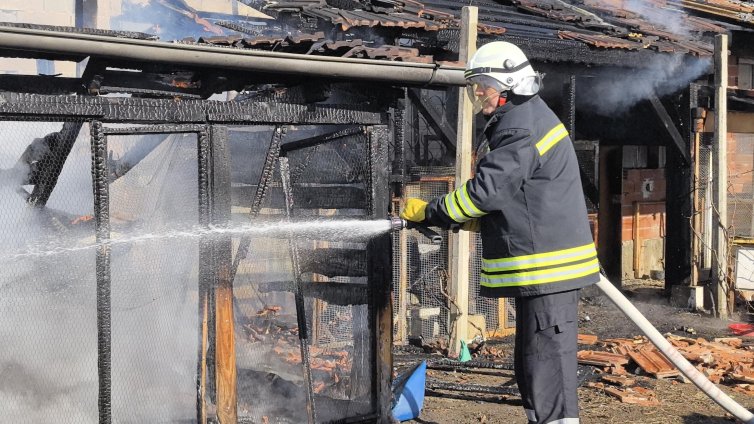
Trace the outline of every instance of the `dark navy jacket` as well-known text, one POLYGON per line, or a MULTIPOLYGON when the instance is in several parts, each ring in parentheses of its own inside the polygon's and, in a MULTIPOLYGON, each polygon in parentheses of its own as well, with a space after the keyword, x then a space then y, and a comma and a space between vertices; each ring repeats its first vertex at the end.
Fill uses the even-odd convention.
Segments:
POLYGON ((589 226, 575 150, 565 127, 540 97, 536 95, 529 97, 516 97, 496 111, 490 119, 485 130, 490 150, 479 160, 474 177, 456 190, 429 203, 425 213, 428 223, 445 227, 480 218, 483 253, 480 294, 489 297, 510 297, 529 296, 567 291, 591 285, 598 281, 599 265, 589 226))

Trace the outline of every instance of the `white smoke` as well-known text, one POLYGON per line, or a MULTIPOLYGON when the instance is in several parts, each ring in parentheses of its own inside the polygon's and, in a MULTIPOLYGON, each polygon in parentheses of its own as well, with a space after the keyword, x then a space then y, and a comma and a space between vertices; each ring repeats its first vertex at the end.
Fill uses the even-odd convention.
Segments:
POLYGON ((684 88, 691 82, 709 71, 712 64, 711 58, 691 58, 680 55, 663 55, 657 54, 652 62, 644 68, 621 71, 604 72, 589 80, 585 80, 582 91, 578 97, 579 102, 584 106, 601 115, 612 116, 626 111, 640 101, 648 99, 653 95, 660 97, 674 93, 684 88))
POLYGON ((685 19, 687 15, 682 12, 660 7, 653 3, 642 0, 626 0, 623 4, 623 8, 639 15, 648 22, 662 29, 682 37, 688 37, 691 33, 691 27, 687 24, 685 19))
MULTIPOLYGON (((63 250, 26 257, 8 253, 31 250, 42 252, 50 246, 85 246, 92 243, 94 231, 92 222, 72 225, 71 221, 93 213, 89 138, 86 124, 82 129, 46 209, 29 207, 19 189, 25 176, 24 168, 15 163, 31 140, 61 129, 61 124, 33 122, 8 122, 0 124, 7 141, 0 148, 0 268, 0 388, 0 421, 20 423, 98 422, 97 330, 95 249, 63 250)), ((115 422, 171 422, 192 419, 195 415, 196 389, 198 248, 196 240, 156 240, 136 245, 119 245, 112 248, 112 409, 115 422)), ((168 138, 110 187, 113 233, 124 235, 157 232, 169 227, 197 223, 197 196, 196 141, 179 136, 168 138)), ((134 146, 140 141, 136 136, 119 144, 134 146)))

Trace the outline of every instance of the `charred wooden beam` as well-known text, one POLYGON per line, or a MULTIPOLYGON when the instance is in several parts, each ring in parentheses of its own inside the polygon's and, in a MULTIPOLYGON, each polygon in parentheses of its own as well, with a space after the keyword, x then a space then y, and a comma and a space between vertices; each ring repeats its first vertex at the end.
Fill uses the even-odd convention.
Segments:
POLYGON ((61 95, 65 95, 82 92, 84 88, 81 79, 42 75, 17 75, 5 74, 0 76, 0 91, 40 94, 61 95))
POLYGON ((342 138, 365 133, 365 128, 361 126, 351 127, 316 136, 298 140, 291 141, 283 144, 281 147, 281 154, 285 155, 289 152, 295 150, 312 147, 334 141, 342 138))
MULTIPOLYGON (((215 373, 210 374, 210 368, 214 368, 210 356, 210 347, 215 339, 215 330, 211 307, 213 298, 210 294, 212 290, 212 247, 208 239, 201 239, 199 243, 199 273, 198 296, 198 321, 200 325, 198 329, 197 377, 197 424, 207 424, 207 396, 214 385, 210 385, 211 378, 215 373)), ((210 175, 211 164, 209 130, 206 126, 199 131, 197 139, 198 191, 198 198, 199 224, 203 227, 208 228, 211 222, 210 185, 210 175)))
POLYGON ((120 93, 146 95, 159 97, 200 99, 206 97, 203 90, 200 90, 201 84, 195 81, 183 79, 173 79, 167 82, 164 75, 139 72, 107 71, 100 75, 96 75, 96 79, 87 84, 88 89, 91 94, 103 94, 120 93))
POLYGON ((429 390, 440 390, 487 394, 494 395, 521 395, 517 387, 488 386, 465 383, 461 384, 451 383, 429 380, 426 384, 426 388, 429 390))
POLYGON ((109 192, 107 140, 102 131, 102 123, 94 121, 90 123, 91 139, 93 189, 94 197, 94 213, 97 247, 96 256, 97 300, 98 368, 98 400, 99 422, 107 424, 112 423, 112 394, 111 387, 112 370, 111 295, 111 268, 110 264, 111 254, 110 245, 109 192))
MULTIPOLYGON (((248 218, 252 220, 257 217, 262 207, 262 203, 266 197, 273 177, 274 169, 280 154, 280 147, 286 132, 286 128, 276 127, 267 150, 265 160, 254 195, 250 198, 251 202, 248 218)), ((251 243, 251 237, 244 234, 239 243, 239 247, 236 256, 233 260, 231 279, 234 279, 241 261, 248 255, 251 243)), ((233 199, 233 193, 231 190, 231 199, 233 199)))
MULTIPOLYGON (((381 417, 381 422, 388 422, 391 416, 392 391, 391 387, 393 359, 392 353, 393 337, 392 292, 392 240, 390 234, 383 234, 370 240, 367 246, 367 269, 369 293, 368 320, 370 331, 372 335, 371 346, 373 370, 372 377, 372 399, 374 408, 381 417)), ((388 215, 391 201, 389 183, 390 172, 388 146, 392 140, 392 134, 387 126, 373 126, 369 132, 369 201, 371 219, 383 219, 388 215)), ((354 352, 358 351, 358 339, 355 334, 354 352)))
MULTIPOLYGON (((322 300, 328 303, 342 306, 355 305, 364 305, 368 303, 368 293, 367 286, 362 284, 355 284, 331 282, 305 281, 302 288, 304 297, 322 300)), ((255 284, 255 288, 261 292, 265 293, 270 292, 294 292, 296 288, 296 283, 292 281, 278 281, 276 282, 267 282, 255 284)))
POLYGON ((673 145, 677 150, 686 165, 690 165, 691 161, 688 147, 686 146, 686 142, 678 130, 675 124, 662 103, 656 95, 651 95, 649 100, 661 122, 666 129, 673 143, 673 145))
POLYGON ((367 276, 367 256, 365 250, 326 248, 322 248, 301 253, 301 272, 311 272, 331 277, 341 276, 344 277, 362 277, 367 276))
POLYGON ((50 134, 44 137, 41 142, 46 144, 47 149, 47 154, 40 158, 34 158, 38 161, 32 175, 30 175, 30 180, 35 184, 34 188, 27 201, 31 205, 39 207, 45 206, 57 184, 58 179, 80 131, 83 125, 83 121, 68 121, 64 123, 60 132, 50 134))
POLYGON ((65 96, 58 96, 18 93, 0 93, 0 114, 28 119, 33 116, 64 116, 97 117, 103 122, 158 123, 193 123, 202 124, 208 121, 216 123, 301 124, 377 124, 387 120, 384 112, 362 106, 307 105, 283 104, 272 102, 231 102, 187 100, 182 102, 160 99, 65 96))
POLYGON ((420 89, 408 89, 409 98, 428 122, 440 139, 443 144, 451 154, 455 152, 455 141, 457 137, 455 129, 442 119, 442 115, 432 106, 422 98, 420 89))

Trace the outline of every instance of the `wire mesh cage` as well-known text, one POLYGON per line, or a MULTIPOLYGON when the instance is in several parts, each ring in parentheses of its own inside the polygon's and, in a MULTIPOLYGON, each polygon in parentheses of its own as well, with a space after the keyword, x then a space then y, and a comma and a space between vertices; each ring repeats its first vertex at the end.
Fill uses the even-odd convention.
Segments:
POLYGON ((20 99, 12 113, 23 112, 24 120, 0 113, 0 124, 11 139, 0 148, 1 223, 0 328, 6 342, 0 350, 0 401, 5 419, 20 423, 87 422, 331 422, 368 420, 383 417, 390 403, 384 394, 390 378, 383 332, 389 274, 388 220, 388 194, 387 127, 383 113, 332 107, 296 115, 297 105, 287 105, 293 123, 282 121, 274 105, 262 104, 260 122, 280 124, 252 125, 238 104, 197 101, 187 104, 151 99, 48 98, 20 99), (329 233, 300 238, 292 228, 320 221, 332 222, 329 233), (45 114, 60 101, 69 106, 71 117, 51 119, 45 114), (356 221, 374 224, 358 237, 349 227, 356 221), (204 122, 209 110, 224 116, 225 125, 204 122))
MULTIPOLYGON (((443 231, 443 244, 436 245, 415 229, 394 236, 394 266, 393 273, 396 283, 393 290, 394 310, 394 339, 400 343, 407 343, 410 338, 421 338, 426 341, 449 337, 449 315, 450 299, 448 281, 450 267, 448 253, 448 231, 443 231)), ((469 287, 469 339, 477 335, 484 337, 500 337, 508 335, 515 331, 515 305, 513 299, 495 299, 479 296, 479 286, 482 254, 481 239, 477 233, 473 233, 470 240, 469 287)), ((403 191, 405 198, 414 197, 428 201, 452 191, 455 178, 448 176, 437 176, 438 172, 447 175, 448 168, 416 170, 421 173, 433 175, 421 177, 419 181, 406 184, 403 191)))
MULTIPOLYGON (((373 411, 371 400, 373 380, 368 369, 372 354, 367 305, 354 303, 354 296, 343 296, 341 292, 367 293, 366 245, 344 237, 348 229, 345 225, 342 230, 319 239, 296 239, 292 244, 288 238, 258 237, 246 241, 234 240, 234 244, 249 243, 249 251, 240 261, 233 288, 237 306, 236 323, 242 335, 237 340, 238 371, 244 376, 239 379, 239 417, 255 422, 273 419, 282 422, 303 422, 307 420, 305 408, 291 409, 291 403, 306 405, 306 386, 311 383, 318 422, 327 422, 367 414, 373 411), (298 280, 307 287, 308 296, 303 299, 307 325, 305 344, 312 381, 306 381, 296 311, 295 286, 298 280)), ((363 129, 342 132, 330 142, 299 148, 287 148, 344 129, 319 126, 284 129, 281 139, 287 167, 276 165, 269 181, 269 190, 257 211, 241 205, 255 204, 249 194, 258 195, 256 184, 262 164, 250 164, 249 158, 264 157, 279 128, 260 128, 252 134, 248 128, 243 131, 231 130, 231 148, 234 152, 231 171, 239 194, 235 202, 236 218, 241 221, 292 219, 365 219, 369 213, 368 189, 369 169, 367 136, 363 129), (286 193, 283 177, 290 180, 290 193, 286 193), (286 218, 285 209, 291 207, 292 216, 286 218)))

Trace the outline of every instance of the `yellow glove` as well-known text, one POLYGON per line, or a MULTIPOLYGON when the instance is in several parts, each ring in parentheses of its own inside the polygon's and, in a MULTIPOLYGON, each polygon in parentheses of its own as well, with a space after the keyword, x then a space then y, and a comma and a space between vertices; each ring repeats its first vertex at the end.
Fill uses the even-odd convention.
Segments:
POLYGON ((428 203, 420 199, 416 198, 408 198, 404 208, 400 215, 400 217, 406 220, 419 223, 425 220, 425 210, 428 203))
POLYGON ((473 219, 466 222, 461 225, 461 229, 465 231, 472 232, 479 232, 480 230, 481 225, 479 219, 473 219))

